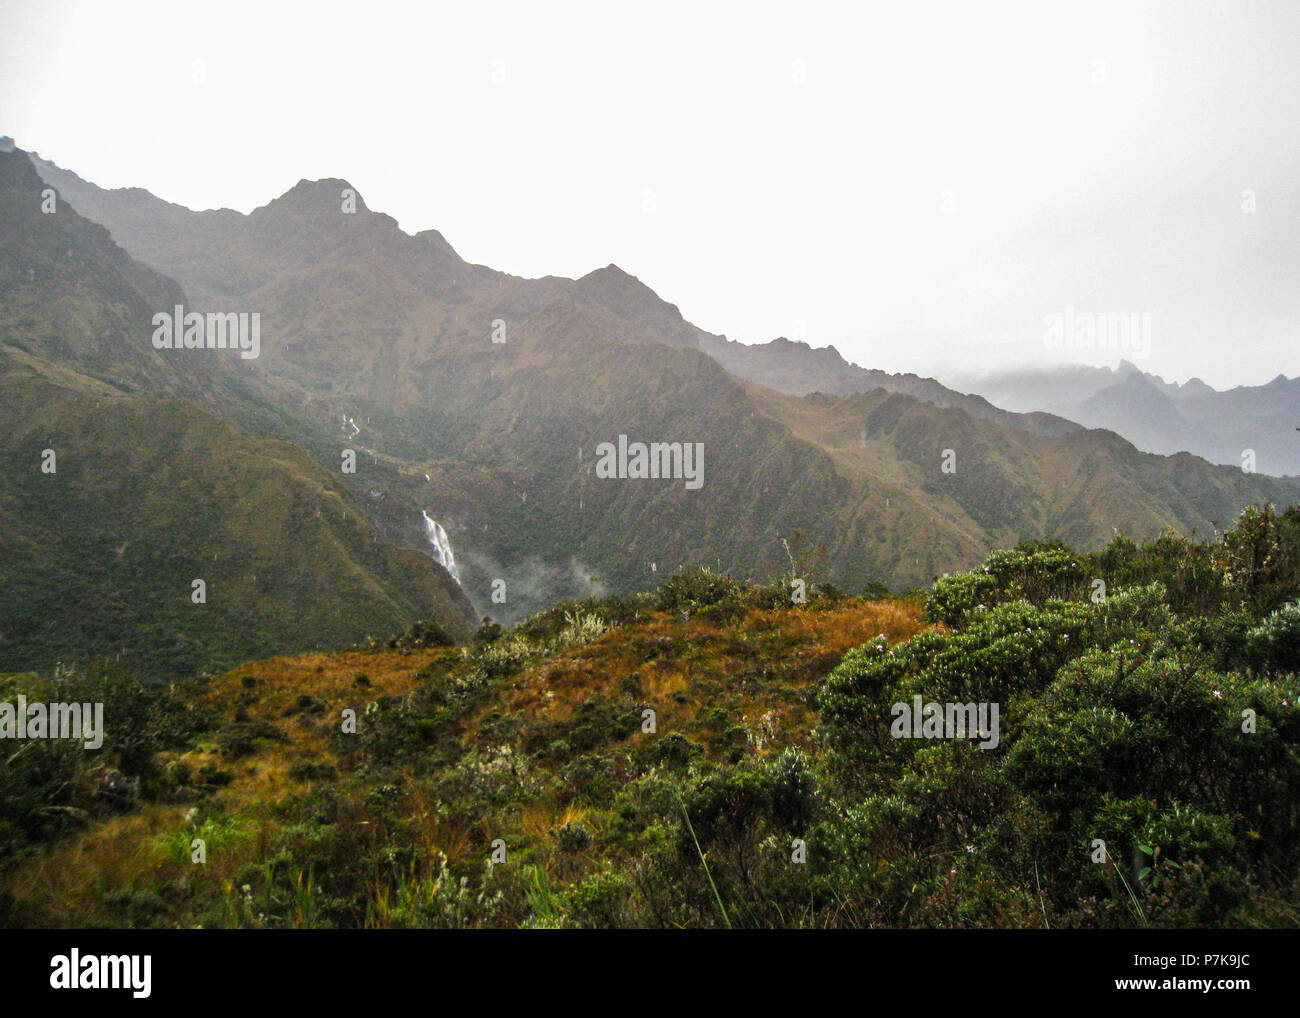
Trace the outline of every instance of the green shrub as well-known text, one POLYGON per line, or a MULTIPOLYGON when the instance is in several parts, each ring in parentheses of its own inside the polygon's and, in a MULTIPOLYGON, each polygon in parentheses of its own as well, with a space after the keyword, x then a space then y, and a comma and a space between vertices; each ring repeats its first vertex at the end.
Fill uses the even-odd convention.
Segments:
POLYGON ((422 620, 414 623, 405 630, 389 639, 385 645, 390 649, 402 649, 448 647, 455 645, 455 641, 437 622, 430 620, 422 620))
POLYGON ((924 609, 928 619, 953 627, 959 626, 969 612, 993 602, 998 588, 997 579, 985 572, 974 572, 944 575, 935 581, 925 598, 924 609))
POLYGON ((745 591, 745 584, 724 574, 717 573, 706 567, 696 567, 679 573, 669 578, 656 593, 656 606, 658 610, 686 615, 692 615, 707 607, 719 605, 726 601, 738 602, 745 591))
POLYGON ((303 761, 294 764, 289 768, 288 775, 292 780, 305 782, 322 780, 327 781, 337 780, 337 769, 332 765, 325 763, 310 761, 303 761))
POLYGON ((1284 605, 1271 613, 1257 626, 1248 631, 1245 638, 1245 649, 1252 659, 1263 667, 1273 671, 1288 672, 1300 672, 1300 604, 1293 603, 1284 605))
POLYGON ((567 823, 554 834, 558 850, 567 854, 575 854, 583 852, 591 846, 594 840, 591 830, 585 824, 579 823, 573 824, 567 823))

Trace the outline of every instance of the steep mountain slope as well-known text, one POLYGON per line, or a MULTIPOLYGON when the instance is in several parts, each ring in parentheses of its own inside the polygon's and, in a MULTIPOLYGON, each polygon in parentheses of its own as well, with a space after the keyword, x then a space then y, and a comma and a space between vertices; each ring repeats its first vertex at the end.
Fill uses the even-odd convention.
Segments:
POLYGON ((291 446, 244 433, 222 415, 241 388, 219 359, 231 351, 158 351, 151 344, 151 315, 188 300, 176 284, 126 257, 102 228, 81 218, 64 197, 53 212, 42 212, 41 183, 23 152, 0 153, 0 403, 5 412, 0 461, 0 669, 41 668, 95 654, 119 654, 149 678, 163 679, 227 665, 254 654, 345 644, 431 616, 463 638, 475 620, 467 598, 445 571, 420 551, 401 551, 386 543, 339 481, 291 446), (196 578, 205 583, 205 602, 192 599, 196 578))
POLYGON ((900 382, 855 368, 845 374, 847 390, 878 381, 914 387, 915 393, 789 396, 741 380, 717 361, 747 356, 685 323, 677 309, 613 265, 579 279, 521 279, 463 262, 436 232, 408 236, 357 197, 355 212, 344 211, 351 187, 343 180, 305 181, 252 214, 192 213, 129 193, 107 192, 46 166, 50 180, 94 209, 125 247, 221 307, 263 314, 263 356, 246 368, 250 384, 298 421, 312 454, 331 467, 345 442, 366 452, 353 484, 408 521, 424 510, 447 528, 471 596, 484 606, 502 580, 506 599, 490 601, 492 614, 509 620, 561 596, 642 589, 659 573, 693 561, 760 577, 791 565, 781 541, 800 535, 835 581, 855 589, 872 580, 911 587, 1020 537, 1057 536, 1095 546, 1121 527, 1145 537, 1164 527, 1206 531, 1250 501, 1294 499, 1295 487, 1182 458, 1168 461, 1140 454, 1123 440, 1042 415, 1020 419, 921 379, 900 382), (704 451, 704 484, 695 490, 675 480, 599 477, 596 448, 624 434, 632 442, 700 443, 704 451), (943 470, 946 449, 956 454, 955 472, 943 470), (317 440, 325 426, 335 429, 334 445, 317 440))
POLYGON ((5 205, 0 247, 0 334, 9 346, 39 361, 64 364, 121 392, 174 395, 210 403, 214 358, 207 350, 186 351, 184 357, 152 347, 152 314, 185 302, 181 289, 173 282, 123 254, 104 227, 80 217, 65 202, 47 194, 26 156, 22 152, 0 153, 0 191, 5 205))

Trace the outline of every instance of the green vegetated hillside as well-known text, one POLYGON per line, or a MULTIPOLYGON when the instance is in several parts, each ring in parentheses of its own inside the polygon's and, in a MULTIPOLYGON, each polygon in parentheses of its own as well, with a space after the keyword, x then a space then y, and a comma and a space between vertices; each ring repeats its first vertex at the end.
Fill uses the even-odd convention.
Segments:
POLYGON ((0 467, 9 481, 0 492, 0 537, 4 566, 0 605, 4 636, 0 656, 8 669, 41 668, 111 652, 155 679, 172 679, 229 666, 253 656, 349 644, 423 616, 438 615, 450 631, 465 636, 472 616, 456 584, 420 551, 400 551, 383 542, 345 490, 293 446, 249 436, 189 403, 107 396, 95 401, 18 370, 0 374, 0 400, 16 415, 0 454, 0 467), (41 472, 41 451, 56 450, 57 473, 41 472), (205 582, 205 604, 192 603, 194 579, 205 582))
MULTIPOLYGON (((814 395, 798 398, 754 389, 754 398, 794 435, 832 456, 838 474, 854 481, 853 494, 833 526, 851 539, 836 550, 844 559, 836 572, 863 583, 867 578, 853 575, 852 549, 868 547, 887 575, 933 576, 950 568, 950 563, 975 561, 992 547, 1013 546, 1020 538, 1049 536, 1083 547, 1098 547, 1115 528, 1149 537, 1168 528, 1204 535, 1224 530, 1239 510, 1243 496, 1286 503, 1295 496, 1290 483, 1211 465, 1191 455, 1164 457, 1141 453, 1113 433, 1077 430, 1054 438, 1002 428, 963 413, 881 390, 844 397, 814 395), (951 451, 952 473, 942 470, 946 451, 951 451)), ((829 539, 832 528, 818 533, 829 539)))
POLYGON ((612 265, 579 279, 523 279, 464 262, 435 230, 409 236, 358 198, 355 212, 345 212, 346 180, 304 181, 254 213, 190 212, 139 191, 105 191, 42 161, 45 178, 84 206, 135 256, 176 277, 196 298, 217 307, 263 313, 264 355, 248 366, 245 381, 298 425, 293 438, 329 467, 349 443, 368 451, 353 485, 365 504, 384 507, 383 527, 409 527, 423 508, 448 528, 471 599, 500 619, 516 620, 559 597, 641 590, 664 572, 698 561, 738 576, 763 578, 786 561, 781 543, 801 535, 808 548, 822 546, 832 579, 851 590, 873 581, 906 590, 1023 538, 1058 537, 1088 549, 1102 546, 1117 528, 1152 538, 1166 526, 1206 535, 1247 504, 1300 498, 1297 485, 1183 457, 1145 455, 1111 433, 1085 431, 1046 415, 1014 415, 911 376, 881 376, 882 390, 853 394, 864 378, 796 356, 796 391, 826 379, 843 395, 783 395, 740 378, 783 379, 786 350, 744 353, 696 328, 635 278, 612 265), (634 441, 701 442, 705 450, 705 484, 698 492, 672 481, 596 479, 594 447, 622 434, 634 441), (492 580, 507 582, 506 602, 489 603, 492 580), (955 454, 955 473, 942 469, 948 449, 955 454))
POLYGON ((203 350, 179 357, 152 347, 152 314, 185 302, 178 284, 125 255, 102 226, 81 217, 64 198, 49 194, 24 153, 0 151, 0 205, 5 219, 0 239, 0 331, 9 357, 27 364, 40 363, 46 371, 62 371, 60 381, 68 387, 78 387, 77 374, 100 384, 80 386, 98 392, 107 390, 174 396, 210 403, 216 359, 203 350))
POLYGON ((449 575, 421 552, 401 550, 387 543, 340 481, 291 445, 247 434, 229 421, 227 411, 275 422, 279 417, 216 359, 229 353, 156 351, 150 342, 152 314, 186 301, 178 286, 125 256, 103 228, 85 220, 63 198, 53 212, 41 212, 43 186, 23 153, 0 154, 0 408, 5 412, 0 464, 0 669, 42 669, 112 653, 153 681, 229 667, 251 656, 346 644, 431 616, 456 635, 468 636, 474 619, 469 603, 449 575), (195 578, 206 582, 206 604, 191 601, 195 578))
POLYGON ((1139 544, 1121 536, 1093 555, 1045 542, 995 553, 975 570, 941 577, 920 600, 853 598, 824 583, 749 585, 703 569, 672 576, 652 593, 561 604, 509 630, 485 624, 469 646, 447 647, 437 632, 417 627, 372 650, 278 658, 241 665, 223 676, 150 692, 113 667, 59 677, 9 676, 0 692, 106 702, 109 735, 98 754, 45 742, 0 774, 0 917, 11 926, 454 927, 1185 927, 1296 926, 1300 870, 1300 610, 1300 509, 1246 511, 1222 540, 1200 545, 1172 534, 1139 544), (920 729, 903 739, 896 704, 997 704, 996 737, 920 729))

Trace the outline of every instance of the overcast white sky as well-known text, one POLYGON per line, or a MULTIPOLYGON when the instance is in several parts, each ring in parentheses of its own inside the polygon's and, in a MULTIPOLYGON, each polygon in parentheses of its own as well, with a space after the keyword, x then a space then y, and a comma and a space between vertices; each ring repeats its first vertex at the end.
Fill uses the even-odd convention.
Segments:
POLYGON ((465 258, 522 275, 580 275, 613 261, 639 277, 701 327, 750 343, 784 335, 829 344, 862 365, 940 375, 1084 357, 1045 348, 1043 316, 1064 310, 1151 313, 1151 354, 1140 366, 1180 381, 1196 374, 1221 387, 1300 373, 1300 4, 1291 2, 1059 4, 813 4, 606 3, 244 4, 0 2, 0 133, 103 186, 140 186, 189 207, 252 210, 305 178, 343 176, 409 232, 436 227, 465 258), (1255 214, 1242 212, 1244 190, 1255 192, 1255 214))

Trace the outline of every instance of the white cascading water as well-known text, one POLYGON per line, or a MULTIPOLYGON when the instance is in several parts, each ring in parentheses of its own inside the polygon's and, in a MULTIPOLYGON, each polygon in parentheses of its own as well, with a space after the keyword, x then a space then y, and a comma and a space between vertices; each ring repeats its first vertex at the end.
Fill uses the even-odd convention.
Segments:
POLYGON ((434 558, 444 567, 459 584, 460 578, 450 541, 444 528, 435 520, 422 510, 427 538, 433 551, 434 558))

